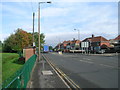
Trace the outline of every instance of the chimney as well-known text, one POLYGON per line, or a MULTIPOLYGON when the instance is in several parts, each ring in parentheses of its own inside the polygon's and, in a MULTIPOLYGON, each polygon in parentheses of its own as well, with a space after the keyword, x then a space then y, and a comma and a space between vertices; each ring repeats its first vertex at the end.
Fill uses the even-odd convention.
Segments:
POLYGON ((94 38, 94 34, 92 34, 92 38, 94 38))

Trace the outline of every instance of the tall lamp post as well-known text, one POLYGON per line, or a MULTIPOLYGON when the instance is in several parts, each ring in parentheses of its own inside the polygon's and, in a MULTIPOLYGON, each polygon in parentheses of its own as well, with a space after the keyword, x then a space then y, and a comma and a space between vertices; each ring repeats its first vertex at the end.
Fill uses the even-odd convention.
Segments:
POLYGON ((38 32, 39 36, 38 34, 39 40, 38 41, 39 45, 39 49, 38 60, 39 58, 38 62, 40 59, 40 4, 47 3, 52 3, 49 1, 47 2, 39 2, 38 5, 38 32))
POLYGON ((79 29, 75 29, 74 28, 75 32, 77 30, 78 32, 78 40, 80 40, 80 33, 79 29))

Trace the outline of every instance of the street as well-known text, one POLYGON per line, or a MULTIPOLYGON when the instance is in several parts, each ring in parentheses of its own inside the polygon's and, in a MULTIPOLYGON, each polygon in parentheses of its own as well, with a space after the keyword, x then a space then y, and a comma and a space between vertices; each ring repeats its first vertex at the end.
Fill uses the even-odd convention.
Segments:
POLYGON ((78 85, 82 88, 118 88, 118 56, 114 55, 113 56, 101 55, 87 55, 79 53, 64 53, 61 55, 55 52, 52 52, 48 53, 44 53, 45 56, 55 65, 60 69, 68 76, 78 85))

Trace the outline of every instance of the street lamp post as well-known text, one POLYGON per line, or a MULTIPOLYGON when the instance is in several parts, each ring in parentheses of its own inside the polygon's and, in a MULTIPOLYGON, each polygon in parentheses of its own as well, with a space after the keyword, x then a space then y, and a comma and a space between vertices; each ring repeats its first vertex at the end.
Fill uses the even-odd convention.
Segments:
POLYGON ((80 33, 79 29, 75 29, 74 28, 75 32, 77 30, 78 32, 78 40, 80 40, 80 33))
POLYGON ((52 3, 49 1, 47 2, 39 2, 38 5, 38 32, 39 36, 38 34, 39 40, 38 39, 39 46, 39 50, 38 59, 39 62, 40 58, 40 4, 45 3, 52 3))
MULTIPOLYGON (((80 33, 79 29, 75 29, 74 28, 75 32, 77 30, 78 32, 78 40, 80 40, 80 33)), ((79 50, 80 48, 80 43, 79 45, 79 50)))

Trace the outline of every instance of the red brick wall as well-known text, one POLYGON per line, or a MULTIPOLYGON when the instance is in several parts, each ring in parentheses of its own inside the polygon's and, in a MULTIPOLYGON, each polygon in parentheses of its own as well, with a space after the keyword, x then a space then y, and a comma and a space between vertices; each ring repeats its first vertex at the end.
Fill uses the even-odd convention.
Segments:
POLYGON ((25 61, 26 61, 32 56, 35 54, 35 49, 31 48, 27 48, 29 49, 25 49, 25 61))

